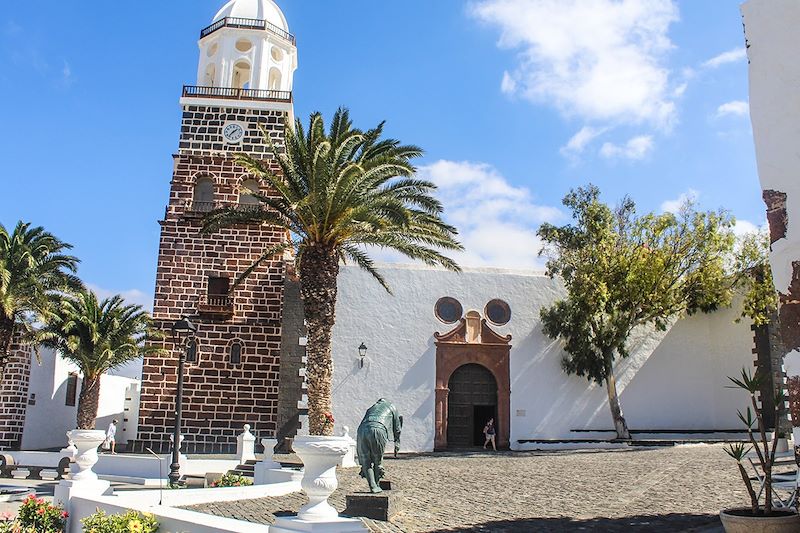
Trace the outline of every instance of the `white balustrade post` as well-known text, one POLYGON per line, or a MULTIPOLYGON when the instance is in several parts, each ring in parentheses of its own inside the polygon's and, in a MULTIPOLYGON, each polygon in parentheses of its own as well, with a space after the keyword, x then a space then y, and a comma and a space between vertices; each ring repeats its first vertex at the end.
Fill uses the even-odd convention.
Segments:
POLYGON ((264 455, 263 460, 255 465, 254 470, 254 484, 259 485, 267 484, 270 482, 268 472, 274 470, 280 470, 282 465, 274 460, 274 450, 279 440, 276 439, 263 438, 260 443, 264 446, 264 455))
POLYGON ((256 438, 250 431, 251 426, 248 424, 244 424, 244 432, 237 437, 237 457, 241 465, 244 464, 248 461, 256 461, 255 452, 255 444, 256 438))
POLYGON ((354 468, 359 466, 356 460, 356 456, 357 442, 349 435, 349 426, 343 426, 342 437, 347 440, 349 446, 348 450, 338 465, 344 468, 354 468))

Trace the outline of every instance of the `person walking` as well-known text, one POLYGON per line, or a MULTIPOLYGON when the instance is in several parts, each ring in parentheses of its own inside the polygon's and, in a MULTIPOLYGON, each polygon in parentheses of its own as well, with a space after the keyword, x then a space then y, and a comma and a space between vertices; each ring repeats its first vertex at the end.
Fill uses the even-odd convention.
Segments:
POLYGON ((486 424, 483 430, 486 440, 482 448, 487 449, 487 445, 491 442, 492 447, 494 451, 497 451, 495 440, 496 431, 494 424, 494 418, 491 418, 486 424))
POLYGON ((115 445, 116 447, 115 437, 117 429, 117 425, 118 421, 114 418, 107 429, 106 438, 106 444, 105 448, 110 450, 112 454, 116 454, 115 445))

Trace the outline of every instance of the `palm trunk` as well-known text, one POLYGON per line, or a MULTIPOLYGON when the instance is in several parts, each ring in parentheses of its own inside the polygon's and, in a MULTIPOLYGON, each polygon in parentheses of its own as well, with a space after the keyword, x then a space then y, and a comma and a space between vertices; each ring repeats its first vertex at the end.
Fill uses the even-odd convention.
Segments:
POLYGON ((301 297, 303 301, 308 337, 306 348, 307 362, 306 366, 309 430, 311 435, 333 435, 333 425, 326 422, 326 414, 332 412, 332 383, 333 365, 331 353, 331 341, 332 331, 335 321, 335 307, 337 296, 337 277, 339 269, 338 255, 334 248, 310 247, 303 250, 300 260, 300 269, 301 297))
POLYGON ((14 331, 14 320, 1 319, 0 322, 0 386, 2 386, 4 379, 6 368, 11 355, 10 352, 14 331))
POLYGON ((97 416, 99 403, 100 387, 100 376, 89 378, 84 377, 81 388, 78 405, 77 416, 77 421, 78 429, 90 430, 95 428, 95 420, 97 416))
POLYGON ((631 439, 627 424, 622 411, 617 390, 615 377, 611 369, 605 379, 609 403, 612 416, 617 434, 617 439, 624 440, 629 440, 631 439))

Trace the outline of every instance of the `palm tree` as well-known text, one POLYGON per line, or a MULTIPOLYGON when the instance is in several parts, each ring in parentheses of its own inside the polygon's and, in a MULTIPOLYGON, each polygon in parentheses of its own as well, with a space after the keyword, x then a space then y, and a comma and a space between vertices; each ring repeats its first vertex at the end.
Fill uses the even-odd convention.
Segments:
POLYGON ((43 346, 55 349, 67 360, 79 367, 83 377, 78 406, 77 421, 78 429, 93 429, 97 414, 100 388, 100 379, 104 373, 146 355, 158 355, 162 350, 145 344, 145 340, 154 336, 150 316, 137 305, 126 305, 121 296, 115 296, 99 302, 97 296, 91 291, 83 290, 77 296, 65 297, 46 325, 38 332, 37 337, 43 346))
POLYGON ((46 318, 63 292, 80 289, 82 283, 74 276, 79 259, 64 253, 72 247, 39 227, 32 228, 29 223, 18 222, 12 234, 0 223, 0 385, 11 355, 11 345, 14 338, 18 336, 28 341, 32 338, 33 324, 46 318))
POLYGON ((284 228, 289 236, 286 242, 267 249, 257 261, 239 277, 239 283, 266 261, 293 249, 308 330, 306 379, 308 384, 309 430, 312 435, 332 434, 333 429, 324 416, 331 411, 331 381, 333 369, 331 354, 331 335, 334 324, 339 262, 351 261, 368 272, 390 292, 387 282, 377 270, 368 253, 370 247, 394 250, 412 259, 458 271, 459 265, 436 250, 461 250, 461 246, 455 239, 458 230, 441 220, 442 206, 432 195, 436 185, 414 178, 415 168, 410 161, 423 153, 419 147, 402 145, 395 139, 382 139, 383 123, 368 131, 354 129, 347 110, 340 108, 335 114, 328 133, 321 113, 312 113, 307 133, 299 119, 294 130, 287 127, 285 151, 273 145, 266 131, 262 132, 281 171, 274 173, 266 162, 247 155, 239 155, 236 162, 272 186, 269 195, 253 193, 265 208, 257 211, 229 208, 209 214, 205 222, 205 231, 210 232, 237 224, 259 222, 284 228))

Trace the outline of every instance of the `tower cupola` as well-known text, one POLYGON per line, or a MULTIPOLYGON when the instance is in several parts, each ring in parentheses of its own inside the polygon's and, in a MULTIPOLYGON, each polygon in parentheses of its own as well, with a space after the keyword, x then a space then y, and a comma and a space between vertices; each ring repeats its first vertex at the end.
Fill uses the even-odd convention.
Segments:
POLYGON ((257 98, 266 92, 291 93, 293 85, 293 76, 297 66, 297 50, 294 36, 290 33, 285 16, 273 0, 230 0, 215 16, 211 25, 202 30, 199 43, 200 53, 197 85, 202 88, 214 88, 252 91, 257 98))

